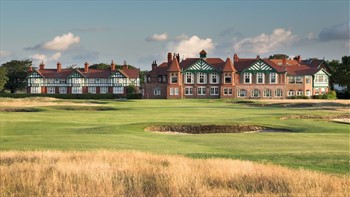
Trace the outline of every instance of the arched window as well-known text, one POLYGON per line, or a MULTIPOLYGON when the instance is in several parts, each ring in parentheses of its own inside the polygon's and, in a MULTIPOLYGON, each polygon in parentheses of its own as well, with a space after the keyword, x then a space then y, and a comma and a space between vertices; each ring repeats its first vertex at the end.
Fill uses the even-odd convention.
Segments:
POLYGON ((276 91, 275 89, 275 97, 282 97, 283 95, 282 90, 281 89, 277 89, 276 91))
POLYGON ((258 89, 254 89, 253 91, 252 89, 252 93, 251 96, 254 97, 260 97, 260 91, 258 89))
POLYGON ((265 89, 263 92, 263 97, 271 97, 271 90, 269 89, 265 89))
POLYGON ((240 97, 246 97, 247 95, 247 91, 245 89, 241 89, 237 91, 237 96, 240 97))

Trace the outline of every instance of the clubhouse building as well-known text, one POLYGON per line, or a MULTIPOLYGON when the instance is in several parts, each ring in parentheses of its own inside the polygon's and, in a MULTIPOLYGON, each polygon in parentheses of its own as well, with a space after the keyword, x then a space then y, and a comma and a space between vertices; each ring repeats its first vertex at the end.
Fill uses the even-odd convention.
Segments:
POLYGON ((116 69, 116 64, 112 61, 109 69, 93 69, 89 68, 89 64, 85 61, 84 68, 80 69, 76 69, 72 68, 62 69, 61 63, 57 62, 57 69, 46 69, 44 63, 41 63, 38 70, 34 70, 31 66, 28 71, 27 82, 27 92, 34 94, 109 94, 117 94, 126 95, 126 87, 131 85, 135 87, 135 89, 139 89, 140 85, 140 69, 129 68, 127 65, 122 66, 122 69, 116 69))
POLYGON ((252 58, 239 58, 237 54, 234 54, 233 61, 229 58, 225 60, 207 57, 207 53, 203 50, 199 54, 199 58, 186 58, 180 62, 180 55, 168 53, 167 60, 159 65, 154 61, 152 65, 152 70, 145 74, 144 84, 142 86, 142 94, 144 99, 161 99, 200 98, 238 98, 271 99, 278 99, 287 98, 293 96, 309 96, 329 93, 329 69, 327 63, 323 60, 312 59, 308 60, 301 60, 300 56, 290 59, 267 59, 258 57, 252 58))

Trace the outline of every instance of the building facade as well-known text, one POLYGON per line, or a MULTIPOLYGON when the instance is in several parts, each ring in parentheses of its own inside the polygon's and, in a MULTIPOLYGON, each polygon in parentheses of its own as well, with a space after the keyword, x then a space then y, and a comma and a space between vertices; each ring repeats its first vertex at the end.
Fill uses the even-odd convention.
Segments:
POLYGON ((125 65, 121 69, 117 69, 113 61, 112 62, 109 69, 93 69, 89 68, 89 64, 85 63, 83 69, 75 69, 71 68, 67 69, 62 69, 61 63, 57 62, 57 69, 45 69, 45 65, 41 63, 38 70, 36 70, 31 67, 29 69, 27 79, 27 92, 33 94, 108 94, 126 94, 126 87, 131 85, 138 89, 140 85, 139 69, 130 68, 125 65))
POLYGON ((272 99, 276 98, 280 99, 295 96, 309 96, 328 93, 329 87, 329 74, 327 65, 322 63, 317 66, 312 66, 306 62, 301 60, 300 56, 293 59, 263 59, 258 56, 255 58, 239 58, 237 54, 234 54, 233 61, 228 57, 225 62, 219 58, 207 58, 207 54, 203 49, 199 54, 200 58, 188 58, 180 61, 179 54, 174 54, 168 53, 167 62, 157 65, 156 61, 153 62, 151 71, 145 74, 145 81, 142 88, 143 98, 165 98, 169 99, 176 98, 241 98, 272 99))

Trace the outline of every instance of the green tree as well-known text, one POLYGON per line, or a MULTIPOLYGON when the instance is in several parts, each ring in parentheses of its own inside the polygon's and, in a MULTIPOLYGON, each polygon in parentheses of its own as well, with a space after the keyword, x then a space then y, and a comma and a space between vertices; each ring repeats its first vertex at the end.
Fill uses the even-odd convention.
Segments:
POLYGON ((18 89, 26 87, 25 86, 25 80, 27 76, 27 72, 29 67, 32 65, 32 61, 28 60, 21 60, 23 61, 16 60, 12 60, 12 61, 2 64, 2 68, 3 66, 6 70, 8 79, 5 85, 5 88, 10 90, 12 92, 10 93, 15 93, 18 89))
POLYGON ((273 54, 275 55, 271 55, 270 54, 269 59, 283 59, 285 56, 285 58, 289 58, 289 56, 285 54, 273 54))
POLYGON ((1 91, 3 90, 5 85, 8 80, 7 73, 7 71, 5 67, 0 67, 0 91, 1 91))
POLYGON ((89 68, 94 69, 110 69, 110 65, 104 63, 101 63, 97 64, 93 64, 89 66, 89 68))
POLYGON ((332 70, 332 80, 336 83, 340 85, 348 87, 347 88, 347 94, 350 95, 350 56, 343 56, 340 64, 339 61, 334 60, 328 63, 331 68, 332 70))

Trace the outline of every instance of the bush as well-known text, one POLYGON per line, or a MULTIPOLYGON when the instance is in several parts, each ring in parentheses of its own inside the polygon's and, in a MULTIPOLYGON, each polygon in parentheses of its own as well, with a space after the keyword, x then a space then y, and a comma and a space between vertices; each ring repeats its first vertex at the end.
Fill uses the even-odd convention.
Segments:
POLYGON ((129 99, 141 99, 142 95, 138 94, 128 94, 125 96, 126 95, 107 94, 26 94, 28 93, 22 94, 2 93, 1 92, 0 97, 18 98, 37 97, 49 97, 63 99, 112 99, 125 98, 125 97, 129 99))

